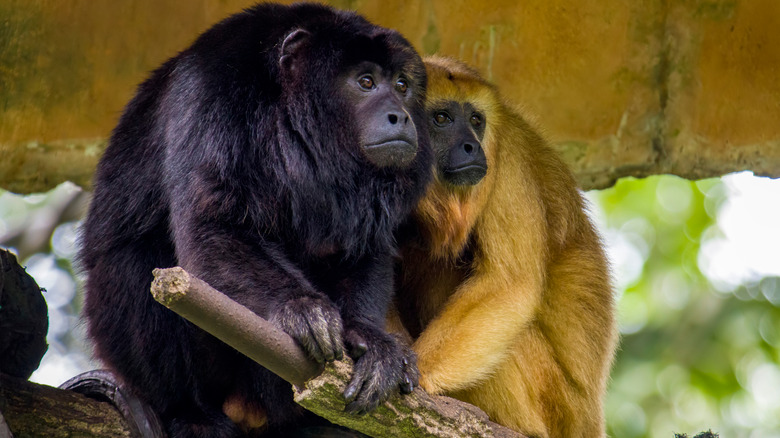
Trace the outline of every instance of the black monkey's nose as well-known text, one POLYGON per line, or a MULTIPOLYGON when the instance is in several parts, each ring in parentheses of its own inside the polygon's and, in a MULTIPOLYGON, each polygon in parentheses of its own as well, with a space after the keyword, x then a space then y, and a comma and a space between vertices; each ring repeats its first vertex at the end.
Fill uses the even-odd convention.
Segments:
POLYGON ((388 114, 388 119, 391 125, 396 125, 399 121, 403 120, 404 125, 408 122, 408 116, 404 115, 399 115, 395 113, 392 113, 388 114))
POLYGON ((479 148, 478 144, 476 146, 470 143, 465 143, 464 142, 463 147, 464 152, 468 155, 472 155, 477 152, 478 152, 479 148))

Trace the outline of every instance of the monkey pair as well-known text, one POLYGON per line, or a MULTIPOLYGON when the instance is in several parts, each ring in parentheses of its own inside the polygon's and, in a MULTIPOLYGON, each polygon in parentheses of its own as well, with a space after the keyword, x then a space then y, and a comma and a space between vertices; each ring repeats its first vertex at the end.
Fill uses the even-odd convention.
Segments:
POLYGON ((482 407, 495 421, 534 436, 602 436, 601 400, 614 342, 611 295, 603 253, 569 171, 530 126, 503 102, 494 88, 461 63, 432 57, 425 64, 400 34, 374 25, 355 14, 303 2, 291 6, 261 4, 218 23, 149 77, 126 108, 97 169, 94 196, 83 230, 82 262, 87 274, 85 313, 97 355, 159 413, 171 437, 240 437, 244 433, 237 423, 260 427, 269 436, 281 435, 294 425, 318 422, 294 404, 288 384, 153 301, 148 291, 152 268, 180 265, 289 333, 314 359, 324 362, 349 354, 355 359, 355 371, 345 393, 350 411, 369 411, 396 391, 408 392, 419 382, 414 353, 383 329, 395 290, 396 326, 412 335, 423 389, 435 394, 445 393, 482 407))

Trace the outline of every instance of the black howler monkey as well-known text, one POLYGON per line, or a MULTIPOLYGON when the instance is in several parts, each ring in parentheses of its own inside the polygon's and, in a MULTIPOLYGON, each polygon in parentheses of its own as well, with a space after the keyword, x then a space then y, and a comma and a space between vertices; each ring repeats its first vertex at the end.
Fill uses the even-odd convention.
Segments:
POLYGON ((153 268, 179 265, 290 333, 318 362, 333 360, 347 350, 356 360, 353 377, 345 392, 350 411, 370 410, 396 390, 410 391, 416 382, 414 355, 383 330, 384 316, 392 295, 396 228, 419 200, 430 177, 432 159, 424 113, 426 75, 423 63, 406 39, 394 31, 375 26, 356 14, 302 2, 291 6, 264 3, 228 18, 206 31, 190 46, 151 74, 125 109, 96 171, 94 197, 83 228, 82 262, 87 273, 85 313, 97 356, 160 414, 171 437, 240 437, 241 429, 229 418, 276 434, 301 421, 303 411, 293 403, 291 386, 153 301, 149 291, 153 268))
POLYGON ((470 68, 454 60, 436 57, 425 60, 429 79, 427 108, 431 139, 436 156, 436 178, 416 210, 404 244, 397 300, 399 313, 415 341, 413 347, 418 356, 421 387, 431 393, 450 395, 483 408, 493 420, 533 437, 604 437, 603 398, 616 341, 612 290, 605 256, 598 236, 586 214, 584 204, 571 172, 545 141, 518 112, 503 101, 496 88, 470 68))

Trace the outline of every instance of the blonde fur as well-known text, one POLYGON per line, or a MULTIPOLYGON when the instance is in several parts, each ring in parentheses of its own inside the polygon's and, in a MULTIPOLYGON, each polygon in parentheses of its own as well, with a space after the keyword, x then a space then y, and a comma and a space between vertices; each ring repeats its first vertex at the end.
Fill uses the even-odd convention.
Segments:
POLYGON ((586 214, 583 200, 569 169, 519 113, 501 100, 497 90, 471 68, 451 59, 434 57, 425 59, 429 77, 428 109, 446 101, 469 102, 485 115, 486 130, 482 143, 488 162, 488 173, 476 186, 456 187, 436 179, 419 205, 414 217, 418 235, 403 245, 398 300, 399 315, 414 339, 422 385, 429 393, 450 395, 481 407, 495 421, 533 437, 604 437, 603 398, 616 341, 612 290, 601 242, 586 214))

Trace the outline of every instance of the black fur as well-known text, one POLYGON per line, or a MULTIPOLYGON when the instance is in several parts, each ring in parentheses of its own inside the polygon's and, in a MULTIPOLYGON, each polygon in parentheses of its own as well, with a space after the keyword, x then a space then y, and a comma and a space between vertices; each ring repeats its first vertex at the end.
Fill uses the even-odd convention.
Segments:
MULTIPOLYGON (((261 406, 267 413, 269 434, 281 433, 294 423, 302 424, 303 411, 292 402, 291 386, 153 301, 149 291, 153 268, 179 265, 284 329, 306 345, 329 331, 336 338, 331 346, 303 345, 314 356, 323 361, 338 355, 342 327, 347 350, 364 352, 355 368, 366 390, 401 386, 416 370, 402 361, 414 359, 381 329, 392 292, 392 259, 397 248, 392 234, 422 195, 430 173, 432 158, 424 115, 425 69, 419 57, 399 33, 375 26, 355 14, 310 4, 287 6, 263 4, 226 19, 200 36, 194 44, 156 70, 140 87, 119 121, 96 173, 94 198, 83 228, 82 263, 88 274, 85 313, 97 356, 118 373, 127 385, 158 410, 172 437, 240 437, 240 430, 221 412, 224 399, 237 394, 252 406, 261 406), (414 87, 414 104, 410 111, 419 133, 419 150, 410 168, 380 168, 370 164, 360 152, 355 116, 335 84, 345 67, 365 59, 392 70, 402 69, 414 87), (288 75, 279 65, 284 36, 301 27, 313 36, 303 49, 305 68, 288 75)), ((376 391, 360 395, 353 405, 354 410, 371 409, 384 394, 376 391)))

